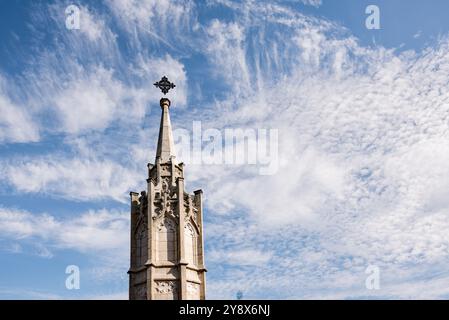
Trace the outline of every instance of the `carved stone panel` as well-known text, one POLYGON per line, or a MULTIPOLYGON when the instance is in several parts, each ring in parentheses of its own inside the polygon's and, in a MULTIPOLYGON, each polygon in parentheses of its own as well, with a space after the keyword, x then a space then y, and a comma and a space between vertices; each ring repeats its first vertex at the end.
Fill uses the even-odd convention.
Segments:
POLYGON ((174 280, 159 280, 155 281, 155 295, 156 299, 163 300, 169 300, 178 299, 179 290, 178 281, 174 280))
POLYGON ((178 216, 177 212, 176 207, 177 200, 176 193, 173 187, 171 187, 171 183, 169 179, 162 179, 161 191, 156 193, 154 205, 155 207, 153 219, 160 218, 166 216, 176 217, 178 216))

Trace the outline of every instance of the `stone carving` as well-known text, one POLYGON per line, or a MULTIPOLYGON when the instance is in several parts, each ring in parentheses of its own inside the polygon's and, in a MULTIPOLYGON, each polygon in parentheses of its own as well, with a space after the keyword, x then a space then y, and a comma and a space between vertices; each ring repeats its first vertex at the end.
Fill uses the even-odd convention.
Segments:
POLYGON ((198 210, 194 207, 192 207, 192 211, 193 211, 191 215, 193 220, 197 225, 198 223, 197 219, 198 217, 198 210))
POLYGON ((156 292, 160 293, 161 294, 167 294, 172 293, 177 290, 177 285, 175 281, 156 281, 156 287, 155 285, 156 292))
POLYGON ((141 196, 139 197, 139 201, 141 205, 141 207, 143 207, 147 205, 147 196, 146 191, 141 191, 141 196))
POLYGON ((170 183, 169 179, 162 179, 162 189, 159 197, 158 198, 159 200, 155 202, 155 213, 153 216, 153 220, 163 215, 169 215, 173 217, 177 217, 175 202, 171 200, 176 199, 175 193, 170 187, 170 183))
POLYGON ((145 215, 145 212, 147 208, 147 195, 145 191, 141 191, 141 194, 139 198, 140 206, 139 204, 138 216, 137 220, 139 224, 142 219, 144 219, 145 215))
POLYGON ((185 205, 186 213, 185 220, 188 221, 190 217, 198 226, 198 210, 195 206, 193 199, 191 196, 187 196, 185 199, 185 205))

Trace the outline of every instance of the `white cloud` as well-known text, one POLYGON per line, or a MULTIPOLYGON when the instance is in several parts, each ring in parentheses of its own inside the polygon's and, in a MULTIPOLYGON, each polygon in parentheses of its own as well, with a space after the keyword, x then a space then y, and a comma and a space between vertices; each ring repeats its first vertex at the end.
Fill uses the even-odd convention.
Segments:
POLYGON ((15 244, 20 243, 20 254, 32 254, 40 257, 57 259, 61 252, 73 250, 83 254, 84 258, 77 257, 74 262, 83 266, 83 281, 92 281, 100 284, 111 281, 123 280, 127 278, 126 271, 129 265, 128 259, 129 255, 129 213, 106 209, 90 210, 68 217, 62 217, 58 214, 40 213, 33 213, 22 210, 0 207, 0 242, 8 244, 15 244))
POLYGON ((322 0, 300 0, 303 4, 312 6, 317 7, 321 6, 322 4, 322 0))
POLYGON ((84 79, 76 79, 70 82, 65 85, 66 89, 62 90, 55 98, 55 105, 58 111, 62 126, 69 133, 79 133, 88 130, 103 130, 109 126, 111 121, 114 119, 116 110, 122 106, 125 88, 118 82, 113 79, 111 72, 101 68, 96 69, 84 79))
POLYGON ((13 102, 6 89, 6 81, 0 74, 0 115, 1 113, 0 122, 0 143, 9 142, 37 142, 40 138, 39 130, 35 123, 33 118, 29 111, 24 106, 19 103, 13 102))
POLYGON ((0 111, 1 115, 0 124, 0 142, 33 142, 39 140, 39 132, 28 113, 24 111, 22 107, 14 104, 10 101, 8 97, 0 95, 0 111))
POLYGON ((2 171, 7 182, 20 192, 35 193, 42 193, 52 197, 60 197, 77 200, 95 200, 109 198, 122 202, 126 202, 128 198, 128 193, 132 187, 140 184, 142 177, 137 172, 118 163, 107 160, 87 159, 56 157, 48 157, 44 158, 31 160, 23 160, 13 163, 2 163, 2 171))
POLYGON ((80 31, 86 35, 90 41, 99 41, 105 34, 109 32, 105 24, 105 21, 97 15, 99 14, 91 13, 87 7, 81 5, 80 12, 80 31))
MULTIPOLYGON (((447 217, 449 206, 445 196, 448 189, 447 148, 449 144, 447 106, 449 56, 447 39, 421 53, 409 52, 397 53, 380 47, 366 48, 359 46, 353 38, 342 33, 328 32, 334 28, 330 24, 317 25, 312 21, 298 19, 297 24, 304 23, 306 28, 284 31, 298 41, 270 51, 266 62, 255 68, 253 59, 247 59, 245 68, 262 79, 263 86, 253 86, 247 98, 241 98, 239 89, 234 89, 225 100, 210 108, 220 120, 208 119, 210 127, 241 126, 279 129, 281 166, 277 175, 271 177, 257 176, 248 168, 206 168, 205 172, 191 168, 188 179, 203 187, 210 212, 220 212, 209 218, 214 222, 206 226, 207 238, 222 257, 241 249, 243 241, 273 253, 278 264, 268 270, 263 266, 238 273, 231 269, 221 277, 212 279, 212 291, 231 297, 238 290, 243 288, 247 297, 257 297, 260 292, 269 290, 272 297, 391 297, 428 297, 441 298, 449 293, 438 282, 448 282, 444 276, 436 277, 431 274, 445 268, 449 243, 447 217), (370 263, 379 264, 383 273, 384 289, 379 292, 366 291, 364 270, 370 263), (277 61, 285 54, 291 54, 282 67, 277 61), (288 267, 288 277, 279 273, 288 267), (230 104, 234 112, 228 112, 230 104)), ((258 30, 247 31, 245 26, 252 24, 242 17, 239 21, 241 43, 250 44, 258 30)), ((258 39, 261 50, 266 50, 267 39, 258 39)), ((277 23, 289 21, 286 13, 277 23)), ((230 67, 216 63, 223 71, 230 67)), ((246 47, 245 56, 252 52, 246 47)))
POLYGON ((206 50, 213 66, 221 66, 215 70, 216 74, 225 78, 228 83, 233 85, 234 90, 243 91, 247 90, 250 86, 250 78, 249 71, 247 67, 245 51, 245 38, 243 28, 237 23, 224 23, 216 19, 214 19, 207 28, 207 32, 210 38, 207 44, 206 50))
MULTIPOLYGON (((33 110, 34 120, 39 120, 38 127, 45 134, 61 133, 76 136, 101 132, 112 127, 128 132, 132 132, 139 128, 144 117, 150 110, 149 105, 157 105, 160 94, 152 84, 164 74, 177 84, 177 91, 168 95, 178 106, 185 107, 187 94, 186 75, 183 63, 167 54, 163 57, 136 49, 124 57, 117 43, 117 36, 111 28, 109 18, 90 8, 81 5, 80 30, 68 30, 60 23, 64 16, 65 5, 53 4, 42 10, 37 10, 32 14, 34 32, 41 32, 40 28, 51 23, 55 35, 45 47, 39 48, 35 54, 29 58, 30 64, 19 77, 24 84, 22 95, 28 99, 24 102, 33 110)), ((155 8, 163 7, 160 2, 154 2, 155 8)), ((116 5, 126 5, 122 2, 116 5)), ((30 127, 30 134, 34 131, 30 127)), ((169 7, 163 10, 173 9, 169 7)))
POLYGON ((105 251, 115 251, 115 253, 122 253, 128 251, 129 237, 129 218, 127 213, 122 213, 113 211, 109 212, 105 210, 93 211, 89 211, 69 219, 62 219, 52 215, 46 214, 31 214, 30 212, 4 208, 0 208, 0 227, 2 238, 16 240, 20 239, 39 246, 38 250, 40 253, 45 252, 52 248, 59 249, 72 249, 87 253, 91 253, 105 251))
POLYGON ((249 266, 255 266, 268 263, 272 257, 272 252, 263 252, 251 249, 235 250, 231 250, 224 251, 210 251, 208 257, 208 261, 218 263, 231 264, 249 266))
POLYGON ((312 150, 304 150, 303 154, 296 156, 292 154, 283 154, 290 157, 285 164, 280 166, 278 173, 268 176, 251 175, 246 178, 238 178, 242 173, 238 168, 230 169, 220 174, 216 171, 206 171, 206 177, 214 176, 218 178, 205 178, 202 182, 206 183, 208 207, 215 212, 231 213, 244 207, 259 223, 273 225, 295 223, 313 223, 320 218, 319 212, 323 209, 327 200, 343 198, 345 168, 341 167, 325 156, 312 150), (272 196, 267 196, 268 191, 273 192, 272 196))
MULTIPOLYGON (((279 128, 281 166, 275 176, 258 176, 250 167, 187 167, 187 184, 204 188, 206 200, 206 245, 210 245, 208 290, 212 297, 231 297, 242 288, 246 297, 316 298, 336 297, 341 298, 371 296, 440 298, 448 295, 446 270, 449 246, 447 218, 449 207, 446 195, 449 188, 448 156, 449 40, 445 39, 421 52, 397 52, 380 47, 364 48, 343 28, 331 22, 303 15, 278 3, 220 1, 236 15, 233 21, 212 20, 198 26, 193 6, 172 2, 109 1, 109 6, 139 52, 145 52, 145 37, 150 35, 151 43, 164 44, 179 51, 200 54, 214 67, 213 76, 222 78, 227 85, 224 99, 203 104, 199 112, 176 111, 186 124, 201 117, 205 127, 279 128), (365 287, 365 268, 372 263, 380 266, 382 274, 381 292, 368 292, 365 287), (226 259, 233 265, 221 273, 219 261, 226 259), (188 31, 180 38, 186 25, 188 31)), ((179 84, 173 99, 182 105, 188 105, 186 85, 188 72, 175 55, 156 59, 143 53, 115 69, 112 64, 122 58, 115 48, 112 34, 105 30, 107 42, 101 47, 77 37, 67 50, 86 46, 88 52, 107 52, 105 65, 95 59, 84 66, 68 61, 55 68, 54 57, 42 55, 42 69, 49 81, 35 81, 36 85, 56 108, 61 125, 54 131, 70 133, 65 142, 78 152, 76 157, 41 157, 15 163, 3 161, 2 175, 19 191, 44 193, 72 199, 91 200, 108 197, 121 201, 127 196, 125 191, 144 180, 146 150, 150 151, 150 134, 157 130, 157 121, 146 131, 140 130, 146 104, 160 95, 145 92, 164 69, 179 84), (119 69, 128 68, 131 79, 124 79, 119 69), (117 133, 102 133, 117 124, 117 133), (56 74, 72 74, 70 79, 56 74), (135 98, 129 109, 126 102, 135 98)), ((76 229, 65 229, 65 224, 53 216, 2 210, 0 227, 3 234, 14 239, 45 238, 46 243, 85 252, 124 248, 128 245, 124 239, 110 239, 121 231, 127 237, 127 227, 120 218, 117 227, 108 214, 86 214, 68 221, 76 229), (68 237, 54 235, 57 228, 64 228, 68 237), (94 233, 92 241, 84 235, 94 233)), ((101 278, 105 271, 92 270, 101 278)))
POLYGON ((55 91, 45 90, 48 103, 56 110, 56 119, 61 125, 54 129, 73 135, 77 135, 97 131, 103 131, 112 126, 117 125, 124 130, 132 131, 130 127, 139 125, 147 111, 150 100, 155 106, 159 96, 152 83, 162 74, 169 76, 171 80, 175 82, 178 87, 175 93, 169 93, 168 97, 178 106, 184 107, 186 103, 186 77, 183 65, 168 55, 164 58, 138 58, 135 64, 130 67, 130 72, 140 84, 128 83, 116 78, 114 69, 107 69, 100 65, 92 66, 88 69, 77 64, 71 65, 71 62, 65 65, 74 75, 69 79, 61 79, 56 74, 49 87, 55 91))
POLYGON ((108 0, 106 3, 118 21, 118 25, 128 32, 132 44, 139 48, 147 41, 158 44, 162 44, 171 48, 178 47, 179 43, 188 44, 189 42, 186 36, 195 24, 194 13, 194 2, 191 1, 151 0, 140 1, 136 0, 108 0))

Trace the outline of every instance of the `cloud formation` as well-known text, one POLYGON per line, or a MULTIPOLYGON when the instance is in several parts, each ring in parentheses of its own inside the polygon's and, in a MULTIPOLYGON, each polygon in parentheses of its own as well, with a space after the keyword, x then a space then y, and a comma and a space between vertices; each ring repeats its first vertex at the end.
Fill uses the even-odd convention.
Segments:
POLYGON ((19 143, 34 142, 40 140, 39 128, 33 120, 31 113, 19 102, 13 101, 13 98, 7 89, 6 81, 3 76, 0 75, 0 114, 2 115, 0 119, 0 143, 6 143, 10 142, 15 143, 19 143))
MULTIPOLYGON (((113 16, 112 22, 90 8, 87 32, 80 35, 63 32, 59 51, 67 60, 56 65, 55 55, 45 52, 38 56, 27 74, 32 92, 41 92, 38 99, 29 100, 34 112, 43 116, 51 109, 50 128, 30 115, 7 93, 0 92, 0 107, 8 116, 1 119, 0 140, 8 142, 34 141, 55 133, 65 135, 62 142, 68 153, 44 154, 18 162, 16 158, 1 160, 1 171, 5 183, 17 192, 39 193, 54 197, 87 202, 102 198, 124 202, 130 187, 144 186, 145 165, 155 144, 158 121, 158 94, 150 91, 151 83, 164 72, 179 85, 170 99, 177 105, 172 111, 173 127, 189 129, 193 120, 201 120, 204 128, 274 128, 279 130, 279 170, 275 176, 261 176, 250 166, 226 166, 192 165, 186 168, 188 186, 204 188, 206 200, 206 258, 209 264, 208 292, 211 298, 231 298, 241 289, 246 298, 355 298, 360 297, 419 298, 447 298, 448 231, 449 153, 449 112, 448 101, 449 40, 444 37, 421 52, 388 50, 380 46, 363 47, 346 29, 331 21, 303 14, 279 2, 260 1, 256 2, 217 1, 208 3, 211 7, 229 10, 232 19, 201 19, 199 7, 192 2, 164 1, 112 1, 105 2, 113 16), (370 291, 365 288, 366 268, 370 265, 380 266, 381 291, 370 291), (210 100, 199 94, 203 79, 218 84, 209 88, 212 92, 210 100), (134 54, 126 55, 117 43, 117 35, 123 36, 134 54), (190 58, 203 67, 199 77, 189 65, 190 58), (81 54, 85 63, 80 63, 70 55, 69 50, 81 54), (23 129, 29 122, 31 130, 24 133, 23 129)), ((18 241, 34 238, 41 239, 47 248, 57 247, 89 253, 113 248, 125 252, 128 246, 126 238, 113 238, 116 232, 127 238, 128 227, 120 213, 88 212, 63 222, 50 215, 31 213, 4 208, 0 211, 2 234, 18 241), (56 235, 55 229, 64 228, 66 223, 71 226, 64 238, 56 235), (84 235, 96 234, 91 242, 84 235)), ((305 1, 317 7, 321 1, 305 1)), ((127 266, 127 255, 123 254, 122 264, 127 266)))
POLYGON ((104 251, 108 250, 113 251, 126 252, 126 247, 129 243, 128 229, 129 225, 128 213, 110 212, 103 210, 86 212, 71 219, 61 219, 49 214, 38 214, 12 209, 0 208, 0 228, 3 238, 18 240, 37 241, 51 249, 73 249, 83 252, 92 253, 96 251, 104 251))

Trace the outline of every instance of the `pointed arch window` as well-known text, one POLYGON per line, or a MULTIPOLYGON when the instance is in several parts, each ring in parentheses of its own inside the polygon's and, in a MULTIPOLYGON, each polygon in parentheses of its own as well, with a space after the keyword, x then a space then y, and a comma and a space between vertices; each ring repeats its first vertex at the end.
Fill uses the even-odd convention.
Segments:
POLYGON ((185 257, 188 263, 194 265, 192 266, 197 266, 198 252, 197 253, 198 248, 197 244, 198 238, 197 232, 190 222, 185 225, 185 230, 184 234, 185 238, 185 257))

